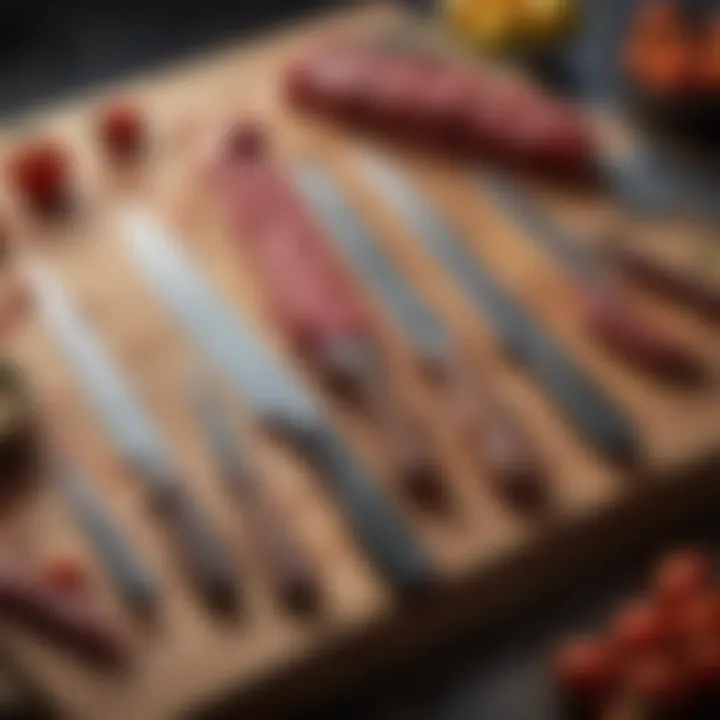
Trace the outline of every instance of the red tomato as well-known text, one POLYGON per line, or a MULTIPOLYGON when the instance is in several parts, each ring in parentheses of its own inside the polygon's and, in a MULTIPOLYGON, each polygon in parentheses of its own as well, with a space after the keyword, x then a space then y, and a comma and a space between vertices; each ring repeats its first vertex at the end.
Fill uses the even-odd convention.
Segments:
POLYGON ((45 140, 28 144, 20 148, 10 160, 9 169, 9 179, 16 191, 38 211, 55 211, 63 208, 69 198, 69 190, 71 170, 69 156, 65 147, 53 141, 45 140))
POLYGON ((695 639, 710 636, 720 636, 720 598, 711 591, 689 598, 686 603, 675 609, 672 625, 673 633, 679 641, 691 642, 695 639))
POLYGON ((88 578, 86 568, 82 562, 77 556, 68 554, 58 554, 46 558, 43 564, 42 573, 47 583, 53 587, 65 591, 78 591, 86 587, 88 578))
POLYGON ((698 639, 687 649, 687 671, 690 682, 694 690, 699 691, 710 689, 717 690, 720 686, 720 637, 708 635, 698 639))
POLYGON ((652 584, 655 592, 661 603, 670 606, 675 606, 701 593, 707 589, 711 578, 711 568, 709 558, 704 554, 694 550, 682 550, 669 555, 662 560, 655 572, 652 584))
POLYGON ((595 638, 577 637, 565 642, 557 652, 554 664, 555 677, 563 688, 573 693, 587 694, 593 694, 605 692, 611 687, 616 675, 617 670, 614 656, 608 644, 595 638))
POLYGON ((626 676, 627 686, 632 692, 650 703, 651 707, 675 706, 683 701, 687 696, 690 688, 689 679, 683 666, 671 657, 660 653, 655 653, 644 656, 636 661, 628 670, 626 676))
POLYGON ((667 623, 658 606, 650 602, 642 600, 638 600, 629 604, 617 613, 612 623, 612 642, 619 655, 624 658, 633 657, 652 649, 658 649, 668 634, 667 623))
POLYGON ((111 104, 102 111, 99 118, 99 135, 108 152, 113 155, 126 157, 136 155, 142 148, 147 138, 148 129, 142 108, 130 101, 122 100, 111 104))

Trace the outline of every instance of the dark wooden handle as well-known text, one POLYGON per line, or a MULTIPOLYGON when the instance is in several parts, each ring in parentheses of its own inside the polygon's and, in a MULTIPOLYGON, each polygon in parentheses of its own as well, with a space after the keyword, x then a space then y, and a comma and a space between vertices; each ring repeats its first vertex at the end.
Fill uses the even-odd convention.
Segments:
POLYGON ((665 381, 696 384, 705 378, 706 371, 699 359, 680 342, 658 327, 654 326, 630 307, 624 304, 619 290, 611 284, 598 283, 583 287, 585 321, 592 335, 619 357, 626 360, 645 372, 665 381))
POLYGON ((298 613, 310 612, 316 609, 319 599, 319 590, 315 571, 309 559, 288 527, 285 520, 270 499, 262 492, 256 495, 249 512, 253 528, 253 535, 268 569, 273 584, 282 603, 291 610, 298 613))
POLYGON ((424 551, 386 497, 382 487, 371 477, 356 456, 330 426, 323 423, 305 423, 279 412, 262 418, 265 429, 293 447, 317 472, 327 485, 335 493, 357 539, 371 560, 395 589, 407 598, 422 598, 437 585, 435 569, 424 551))
POLYGON ((502 497, 513 505, 526 510, 535 510, 544 506, 547 499, 547 481, 544 465, 532 440, 517 419, 491 386, 491 380, 486 376, 479 378, 474 377, 463 358, 456 353, 443 358, 437 365, 443 369, 437 376, 444 382, 451 405, 451 413, 464 434, 469 437, 480 461, 488 471, 495 486, 502 497))
POLYGON ((210 522, 201 512, 194 500, 181 485, 172 482, 162 491, 155 494, 154 501, 154 509, 165 521, 188 572, 203 596, 216 609, 229 610, 234 607, 236 600, 236 587, 235 574, 232 560, 218 536, 211 527, 210 522))
POLYGON ((720 290, 703 284, 697 280, 664 266, 632 249, 614 243, 606 249, 606 253, 615 267, 638 284, 657 294, 686 307, 713 322, 720 322, 720 290))
POLYGON ((7 618, 29 627, 52 640, 78 653, 94 663, 99 663, 110 666, 122 665, 127 661, 129 649, 120 632, 90 604, 88 598, 55 591, 22 569, 5 566, 0 569, 0 612, 7 618))
POLYGON ((392 384, 392 380, 370 341, 363 338, 338 338, 327 341, 315 349, 314 356, 324 372, 334 378, 340 378, 352 391, 369 416, 373 418, 406 492, 412 499, 425 505, 442 505, 446 499, 440 471, 420 424, 408 413, 392 384))

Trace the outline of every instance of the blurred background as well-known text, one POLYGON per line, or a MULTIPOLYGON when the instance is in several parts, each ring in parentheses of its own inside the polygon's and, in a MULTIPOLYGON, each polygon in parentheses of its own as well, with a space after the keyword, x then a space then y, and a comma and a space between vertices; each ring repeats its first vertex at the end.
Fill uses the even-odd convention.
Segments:
MULTIPOLYGON (((440 720, 539 720, 556 717, 556 709, 546 680, 545 657, 553 643, 568 632, 593 627, 598 618, 605 618, 619 597, 625 597, 641 584, 650 559, 667 546, 690 540, 720 548, 720 537, 711 507, 705 517, 696 517, 626 553, 623 560, 593 566, 530 606, 521 599, 496 626, 467 633, 363 683, 332 703, 312 710, 306 718, 410 718, 440 720)), ((126 0, 122 2, 6 0, 0 4, 0 110, 6 118, 31 107, 107 81, 163 64, 231 39, 301 17, 326 6, 339 5, 331 0, 264 0, 258 3, 227 0, 126 0)), ((602 104, 622 104, 626 99, 619 71, 619 50, 635 8, 634 0, 584 0, 577 31, 532 62, 545 78, 572 93, 602 104)), ((27 710, 10 694, 3 716, 27 716, 27 710)), ((231 707, 213 717, 234 717, 231 707)), ((430 4, 418 2, 417 7, 428 9, 430 4)))
MULTIPOLYGON (((202 3, 179 0, 127 1, 120 3, 100 3, 84 0, 55 3, 42 0, 8 0, 0 5, 0 110, 9 112, 115 76, 139 70, 264 27, 282 23, 325 6, 341 5, 331 0, 271 0, 255 3, 243 3, 226 0, 207 0, 202 3)), ((617 86, 612 59, 623 28, 632 13, 632 0, 589 0, 582 19, 583 27, 572 43, 571 55, 574 69, 581 73, 585 87, 606 96, 617 86)), ((428 0, 416 0, 415 7, 430 8, 428 0)))

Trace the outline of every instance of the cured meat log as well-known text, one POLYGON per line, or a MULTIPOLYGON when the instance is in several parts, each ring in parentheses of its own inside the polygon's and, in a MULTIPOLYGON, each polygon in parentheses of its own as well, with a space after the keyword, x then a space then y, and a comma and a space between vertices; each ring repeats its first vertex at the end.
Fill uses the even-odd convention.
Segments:
POLYGON ((82 594, 56 590, 21 570, 4 563, 0 567, 0 610, 7 619, 29 627, 50 639, 80 654, 96 663, 111 665, 120 665, 127 660, 127 647, 119 632, 104 619, 82 594))
POLYGON ((594 168, 594 144, 590 125, 580 113, 569 105, 558 101, 526 82, 485 70, 471 70, 453 61, 394 53, 363 45, 336 45, 318 48, 297 59, 288 67, 285 80, 286 95, 296 107, 363 128, 474 159, 489 158, 505 164, 561 177, 590 179, 594 168))
POLYGON ((399 399, 377 343, 373 325, 362 300, 348 275, 330 248, 318 224, 292 185, 285 179, 270 154, 263 129, 255 124, 242 124, 233 128, 222 144, 216 167, 221 193, 236 233, 236 239, 249 258, 276 319, 293 342, 323 375, 334 383, 350 388, 379 427, 384 443, 409 494, 423 503, 437 504, 445 498, 437 466, 422 432, 399 399))

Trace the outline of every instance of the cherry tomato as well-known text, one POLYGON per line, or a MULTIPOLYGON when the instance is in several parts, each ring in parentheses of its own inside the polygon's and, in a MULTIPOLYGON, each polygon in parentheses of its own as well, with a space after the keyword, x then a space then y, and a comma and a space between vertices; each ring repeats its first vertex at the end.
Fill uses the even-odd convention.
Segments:
POLYGON ((705 592, 689 599, 675 610, 672 625, 673 634, 680 642, 690 642, 697 638, 714 635, 720 636, 720 598, 712 592, 705 592))
POLYGON ((709 558, 704 554, 694 550, 682 550, 669 555, 661 561, 655 573, 652 583, 655 593, 661 603, 667 606, 676 606, 701 593, 707 589, 711 578, 711 568, 709 558))
POLYGON ((687 650, 687 672, 693 690, 698 691, 720 688, 720 638, 715 634, 702 637, 698 637, 687 650))
POLYGON ((671 657, 660 653, 652 653, 638 659, 628 670, 626 676, 626 682, 631 691, 650 703, 652 707, 672 706, 683 700, 689 692, 689 681, 685 670, 682 665, 671 657))
POLYGON ((720 12, 711 21, 705 38, 699 50, 698 57, 694 67, 697 73, 696 83, 701 91, 720 94, 720 12))
POLYGON ((556 679, 564 689, 573 693, 588 694, 595 694, 605 692, 613 683, 617 670, 614 656, 608 644, 598 639, 585 637, 578 637, 569 640, 560 647, 556 654, 554 662, 554 671, 556 679))
POLYGON ((103 109, 99 117, 98 124, 99 136, 106 149, 111 155, 126 157, 137 155, 146 141, 148 132, 146 121, 142 110, 139 106, 128 100, 123 100, 115 102, 103 109))
POLYGON ((20 148, 10 160, 9 169, 9 180, 17 192, 35 209, 42 212, 56 211, 64 208, 69 197, 69 191, 71 170, 69 155, 64 146, 51 140, 41 140, 26 145, 20 148))
POLYGON ((42 573, 47 583, 53 587, 63 591, 71 591, 75 592, 85 588, 88 580, 86 567, 76 555, 70 554, 55 554, 45 559, 43 564, 42 573))
POLYGON ((612 642, 619 655, 625 658, 631 658, 652 649, 659 647, 667 635, 668 628, 658 606, 649 601, 637 600, 629 604, 619 611, 612 622, 612 642))

